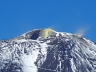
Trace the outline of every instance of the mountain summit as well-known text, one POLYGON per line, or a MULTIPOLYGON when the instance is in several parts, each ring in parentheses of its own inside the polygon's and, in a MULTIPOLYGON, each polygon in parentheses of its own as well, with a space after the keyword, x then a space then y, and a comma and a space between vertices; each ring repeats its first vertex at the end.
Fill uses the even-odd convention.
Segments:
POLYGON ((45 29, 38 29, 30 31, 12 39, 6 40, 1 40, 0 43, 0 72, 96 72, 96 45, 91 41, 78 35, 74 34, 67 33, 63 32, 57 32, 49 28, 45 29))

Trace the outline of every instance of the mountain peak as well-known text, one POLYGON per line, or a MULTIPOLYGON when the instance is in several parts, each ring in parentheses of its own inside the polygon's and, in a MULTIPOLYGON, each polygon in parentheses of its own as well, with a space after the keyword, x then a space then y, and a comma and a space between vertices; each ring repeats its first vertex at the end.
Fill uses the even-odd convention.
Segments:
POLYGON ((36 29, 25 33, 20 36, 17 37, 17 39, 30 39, 37 40, 40 36, 42 38, 46 38, 51 35, 55 33, 55 31, 50 28, 45 28, 47 29, 36 29))
POLYGON ((96 45, 91 41, 78 35, 74 34, 67 33, 63 32, 57 32, 51 29, 51 28, 48 28, 44 29, 39 29, 33 30, 23 34, 22 35, 9 40, 6 40, 0 41, 0 72, 95 72, 96 70, 96 45))

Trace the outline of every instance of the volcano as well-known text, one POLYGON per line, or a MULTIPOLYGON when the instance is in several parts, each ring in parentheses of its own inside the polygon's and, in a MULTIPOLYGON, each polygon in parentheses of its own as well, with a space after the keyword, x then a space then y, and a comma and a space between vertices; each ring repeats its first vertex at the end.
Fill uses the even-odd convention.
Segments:
POLYGON ((0 41, 0 72, 96 72, 96 44, 90 40, 78 35, 64 32, 58 32, 53 30, 49 28, 45 29, 36 29, 25 33, 17 37, 11 39, 3 40, 0 41))

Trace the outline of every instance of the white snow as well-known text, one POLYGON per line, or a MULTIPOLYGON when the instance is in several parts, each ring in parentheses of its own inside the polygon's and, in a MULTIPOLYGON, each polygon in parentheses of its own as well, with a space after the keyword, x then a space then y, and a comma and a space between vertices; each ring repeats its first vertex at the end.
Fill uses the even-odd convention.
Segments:
MULTIPOLYGON (((29 55, 23 54, 21 58, 21 61, 24 67, 23 68, 24 72, 37 72, 37 66, 34 64, 38 56, 38 54, 40 54, 39 50, 35 48, 40 48, 37 46, 36 45, 34 49, 36 49, 31 52, 33 53, 29 55)), ((47 51, 46 46, 47 48, 47 44, 45 43, 39 44, 42 46, 40 47, 41 49, 42 54, 46 57, 42 60, 43 63, 46 59, 47 51)), ((40 42, 38 41, 37 41, 38 43, 40 42)))
POLYGON ((34 64, 37 58, 38 54, 40 54, 38 50, 35 49, 32 53, 33 54, 28 55, 24 54, 25 55, 22 55, 21 59, 24 65, 24 68, 23 66, 24 69, 23 68, 24 71, 25 72, 37 72, 37 66, 34 64))

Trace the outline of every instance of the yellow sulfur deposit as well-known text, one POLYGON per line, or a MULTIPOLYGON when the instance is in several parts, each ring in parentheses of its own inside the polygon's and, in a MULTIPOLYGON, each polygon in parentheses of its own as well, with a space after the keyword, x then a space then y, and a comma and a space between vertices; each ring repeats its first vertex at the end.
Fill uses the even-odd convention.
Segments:
POLYGON ((52 29, 50 28, 46 28, 48 29, 45 29, 40 33, 43 38, 48 38, 46 37, 50 36, 51 32, 52 34, 52 29))

